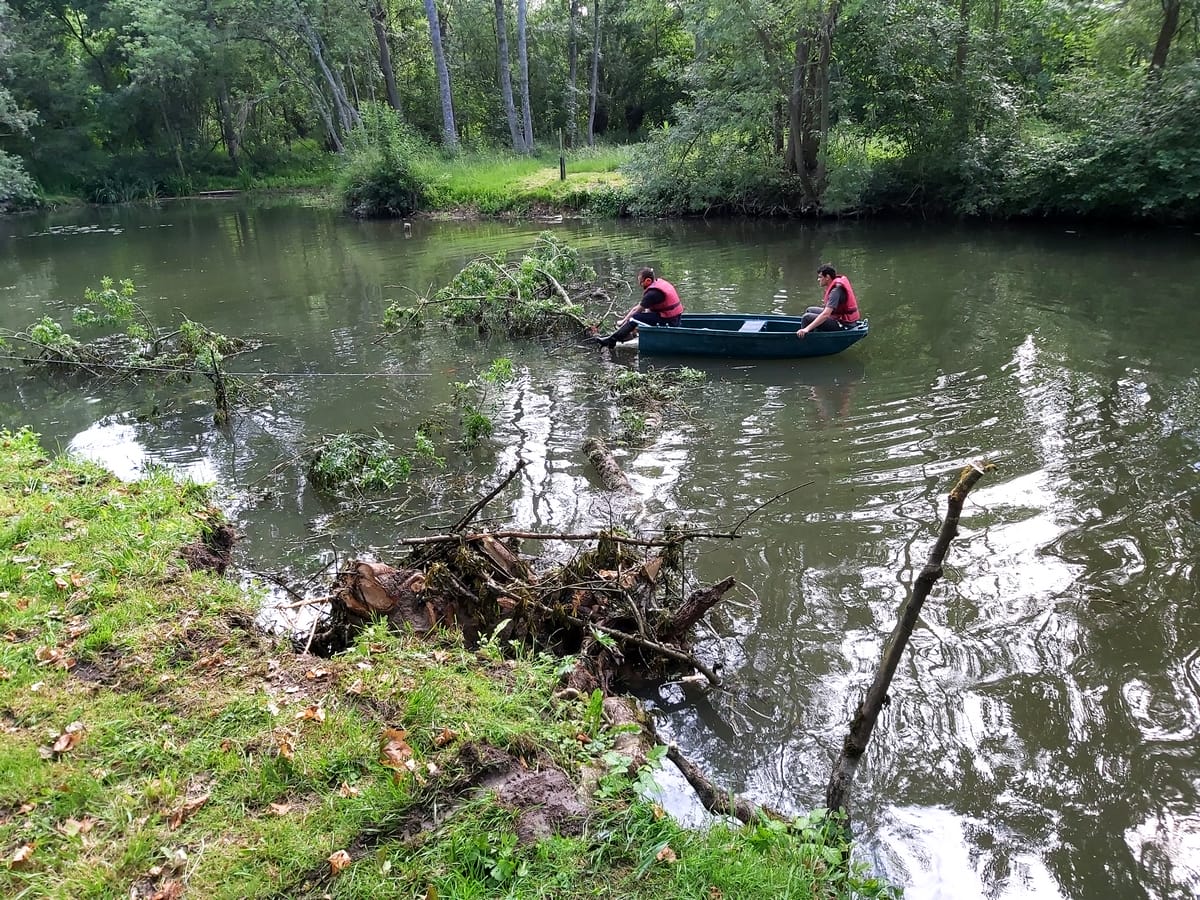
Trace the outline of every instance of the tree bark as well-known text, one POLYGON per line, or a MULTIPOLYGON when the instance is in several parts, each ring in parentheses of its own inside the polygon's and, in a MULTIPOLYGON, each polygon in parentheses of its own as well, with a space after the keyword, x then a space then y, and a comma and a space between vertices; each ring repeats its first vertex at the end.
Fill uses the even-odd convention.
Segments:
POLYGON ((631 487, 625 475, 618 465, 602 439, 597 437, 589 437, 583 445, 583 449, 588 458, 599 474, 606 490, 613 491, 630 491, 631 487))
POLYGON ((823 151, 830 125, 830 96, 829 73, 833 35, 840 10, 840 0, 833 0, 827 8, 814 10, 815 19, 801 22, 797 30, 791 92, 789 98, 789 120, 790 130, 785 164, 788 171, 797 174, 801 180, 803 205, 809 208, 819 208, 826 188, 827 170, 823 151))
POLYGON ((505 113, 510 133, 513 149, 518 152, 523 152, 523 132, 517 120, 512 87, 505 4, 505 0, 494 0, 495 19, 497 39, 498 73, 505 113))
POLYGON ((915 581, 910 597, 903 604, 896 624, 884 648, 879 667, 872 683, 853 720, 827 787, 826 806, 831 811, 843 810, 848 814, 847 800, 859 762, 867 748, 881 709, 888 700, 888 689, 913 631, 923 605, 933 586, 943 575, 943 564, 951 542, 957 535, 962 507, 969 492, 991 466, 986 464, 971 465, 961 471, 957 482, 949 494, 947 515, 925 565, 915 581))
POLYGON ((377 41, 379 66, 384 78, 389 105, 398 112, 402 112, 402 105, 396 82, 387 32, 387 14, 380 0, 370 0, 369 11, 377 41))
POLYGON ((517 10, 518 20, 517 24, 519 75, 519 88, 521 96, 522 118, 524 129, 524 151, 532 154, 534 150, 534 139, 531 110, 527 37, 527 0, 517 0, 517 10))
POLYGON ((429 25, 434 61, 437 74, 442 112, 442 133, 443 145, 450 150, 458 150, 458 137, 453 108, 450 77, 442 43, 438 12, 434 0, 424 0, 424 5, 429 25))
POLYGON ((711 608, 717 604, 727 592, 738 583, 732 575, 723 580, 707 588, 697 590, 690 594, 668 622, 659 631, 660 639, 675 643, 679 642, 711 608))
POLYGON ((601 30, 601 0, 593 0, 593 42, 589 99, 589 111, 587 137, 589 146, 595 146, 595 119, 599 86, 601 30))
POLYGON ((362 122, 356 109, 349 99, 345 87, 340 78, 328 63, 326 49, 323 40, 298 0, 294 4, 300 33, 310 50, 312 56, 322 74, 331 93, 342 134, 348 133, 362 122))
POLYGON ((1150 64, 1151 71, 1155 72, 1165 67, 1173 39, 1178 30, 1181 8, 1181 0, 1163 0, 1164 17, 1153 52, 1150 64))
POLYGON ((566 90, 565 102, 567 123, 567 143, 569 148, 574 149, 577 138, 578 99, 577 82, 578 50, 578 26, 580 15, 579 0, 570 0, 569 15, 568 62, 568 82, 566 90))

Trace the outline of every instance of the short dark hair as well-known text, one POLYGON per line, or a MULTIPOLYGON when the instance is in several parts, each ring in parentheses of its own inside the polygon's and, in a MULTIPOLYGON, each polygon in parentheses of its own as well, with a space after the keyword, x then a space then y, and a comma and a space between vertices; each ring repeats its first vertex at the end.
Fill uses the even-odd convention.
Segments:
POLYGON ((645 267, 638 272, 638 279, 639 283, 646 279, 655 280, 655 272, 653 268, 645 267))
POLYGON ((835 279, 838 275, 836 268, 832 265, 827 263, 822 265, 818 268, 817 273, 820 276, 828 276, 835 279))

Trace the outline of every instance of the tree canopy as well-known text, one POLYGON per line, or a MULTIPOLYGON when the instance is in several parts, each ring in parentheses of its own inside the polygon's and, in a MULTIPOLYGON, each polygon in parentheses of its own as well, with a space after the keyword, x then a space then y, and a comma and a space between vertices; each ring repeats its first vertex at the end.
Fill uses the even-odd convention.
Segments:
POLYGON ((528 5, 521 0, 0 0, 0 206, 45 189, 105 202, 158 193, 183 194, 217 176, 247 179, 322 165, 348 149, 370 103, 384 104, 415 135, 447 152, 480 148, 521 152, 587 140, 643 144, 630 167, 635 211, 666 213, 725 211, 780 213, 889 210, 996 215, 1106 215, 1191 218, 1200 210, 1200 0, 1129 0, 1120 6, 1094 0, 644 0, 559 0, 528 5))

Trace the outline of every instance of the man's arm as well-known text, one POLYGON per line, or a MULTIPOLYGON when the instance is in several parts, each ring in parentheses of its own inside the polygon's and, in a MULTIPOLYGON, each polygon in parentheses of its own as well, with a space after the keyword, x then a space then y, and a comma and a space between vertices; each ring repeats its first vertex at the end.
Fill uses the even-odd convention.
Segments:
POLYGON ((840 285, 835 285, 830 292, 828 299, 818 316, 807 326, 797 331, 797 335, 802 338, 832 316, 833 312, 846 302, 847 296, 845 289, 840 285))

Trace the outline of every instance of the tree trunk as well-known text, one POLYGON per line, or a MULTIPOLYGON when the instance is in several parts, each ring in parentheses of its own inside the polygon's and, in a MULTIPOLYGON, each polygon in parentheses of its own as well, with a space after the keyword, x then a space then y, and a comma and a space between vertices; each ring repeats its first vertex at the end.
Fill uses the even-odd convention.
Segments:
POLYGON ((498 74, 505 113, 510 133, 513 149, 518 152, 523 152, 523 132, 517 121, 511 79, 511 73, 505 9, 505 0, 494 0, 495 19, 497 38, 498 74))
POLYGON ((378 45, 378 56, 379 66, 384 78, 389 105, 398 112, 402 112, 402 106, 396 82, 387 33, 387 17, 386 12, 380 0, 371 0, 369 10, 378 45))
POLYGON ((569 15, 568 62, 568 80, 565 99, 568 147, 573 149, 577 139, 578 96, 577 91, 578 36, 579 12, 580 14, 579 0, 570 0, 569 15))
POLYGON ((350 101, 341 79, 328 63, 324 42, 298 0, 294 4, 301 34, 309 48, 311 53, 329 88, 342 133, 348 133, 361 122, 358 112, 350 101))
POLYGON ((897 623, 883 651, 879 667, 872 683, 855 716, 827 786, 826 806, 831 811, 848 811, 847 800, 859 762, 866 750, 880 712, 888 699, 888 689, 916 623, 923 605, 933 586, 943 573, 943 564, 951 542, 957 535, 961 510, 969 492, 991 466, 973 464, 962 471, 948 498, 948 510, 935 544, 914 584, 912 593, 902 606, 897 623))
POLYGON ((517 0, 517 8, 518 22, 517 26, 519 71, 519 85, 521 97, 522 113, 522 118, 524 129, 524 148, 526 153, 532 153, 534 149, 534 141, 529 84, 529 72, 527 38, 527 0, 517 0))
POLYGON ((1173 39, 1178 30, 1181 8, 1181 0, 1163 0, 1164 18, 1153 52, 1150 64, 1150 68, 1153 73, 1165 67, 1173 39))
POLYGON ((955 52, 952 75, 952 82, 955 91, 953 112, 955 125, 955 135, 960 139, 966 139, 970 129, 970 110, 969 93, 965 82, 970 36, 970 0, 960 0, 959 11, 958 31, 955 42, 955 52))
POLYGON ((429 25, 433 54, 437 73, 442 113, 442 137, 444 146, 451 150, 458 150, 458 138, 454 115, 450 78, 442 43, 439 17, 434 0, 424 0, 424 5, 429 25))
POLYGON ((598 437, 589 437, 584 443, 582 449, 589 460, 600 476, 606 490, 617 492, 627 492, 632 489, 627 478, 603 440, 598 437))
POLYGON ((834 0, 827 9, 814 11, 815 21, 802 22, 797 31, 792 83, 788 107, 790 131, 785 162, 787 171, 797 174, 801 180, 803 206, 817 210, 821 204, 827 180, 824 148, 830 125, 830 97, 829 70, 833 35, 840 8, 838 0, 834 0))
POLYGON ((595 146, 595 118, 599 86, 601 23, 601 7, 600 0, 593 0, 593 43, 589 100, 589 109, 587 137, 589 146, 595 146))
POLYGON ((232 103, 225 80, 221 78, 218 84, 217 101, 222 139, 235 172, 240 169, 240 140, 239 131, 235 125, 232 103))

